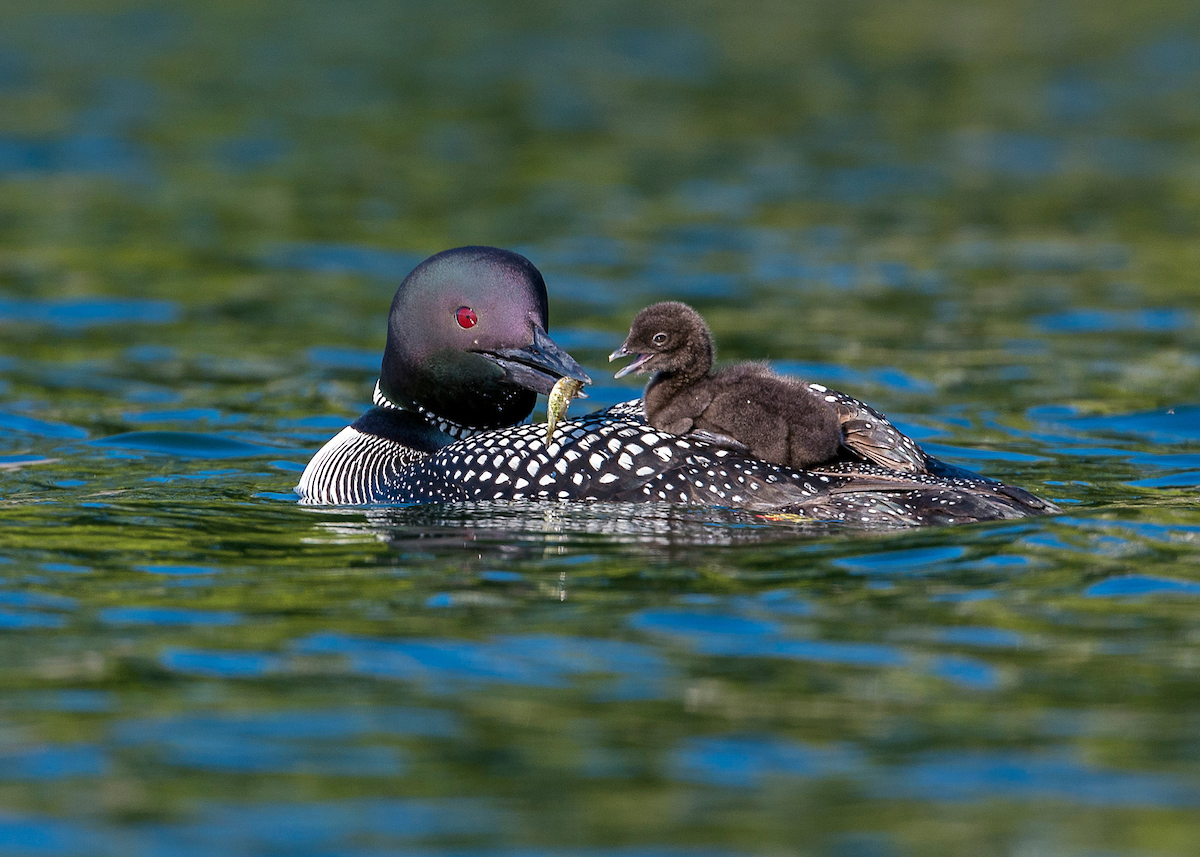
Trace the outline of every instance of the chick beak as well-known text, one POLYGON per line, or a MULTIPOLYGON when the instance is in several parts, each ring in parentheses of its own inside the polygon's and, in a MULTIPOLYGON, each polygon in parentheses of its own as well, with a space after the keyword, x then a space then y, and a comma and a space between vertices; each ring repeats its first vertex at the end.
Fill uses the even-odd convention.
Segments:
MULTIPOLYGON (((618 379, 630 374, 638 371, 655 355, 651 354, 639 354, 633 362, 617 371, 613 377, 618 379)), ((633 355, 634 352, 629 351, 626 343, 621 346, 609 355, 608 360, 611 362, 615 360, 633 355)))

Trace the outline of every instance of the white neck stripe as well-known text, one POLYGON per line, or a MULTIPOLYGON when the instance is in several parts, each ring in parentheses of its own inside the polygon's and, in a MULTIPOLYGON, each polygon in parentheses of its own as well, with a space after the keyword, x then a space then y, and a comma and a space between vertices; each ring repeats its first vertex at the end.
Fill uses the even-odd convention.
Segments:
MULTIPOLYGON (((445 419, 435 414, 418 404, 415 411, 440 431, 457 439, 473 436, 483 430, 470 428, 445 419)), ((386 409, 411 411, 411 409, 400 406, 386 397, 377 381, 371 399, 376 406, 386 409)))

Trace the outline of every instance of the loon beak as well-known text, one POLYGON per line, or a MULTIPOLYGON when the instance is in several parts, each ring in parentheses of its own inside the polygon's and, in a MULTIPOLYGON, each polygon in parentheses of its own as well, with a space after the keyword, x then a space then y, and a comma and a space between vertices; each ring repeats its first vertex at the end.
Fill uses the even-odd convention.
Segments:
MULTIPOLYGON (((637 354, 637 359, 633 362, 617 371, 614 375, 614 378, 618 379, 637 371, 643 367, 654 355, 652 354, 637 354)), ((625 343, 608 356, 609 362, 625 357, 630 356, 635 353, 628 350, 625 343)))
POLYGON ((532 343, 521 348, 499 349, 485 353, 506 372, 506 381, 539 393, 549 394, 557 381, 565 376, 586 384, 592 383, 590 378, 573 358, 552 340, 544 330, 535 324, 532 343))

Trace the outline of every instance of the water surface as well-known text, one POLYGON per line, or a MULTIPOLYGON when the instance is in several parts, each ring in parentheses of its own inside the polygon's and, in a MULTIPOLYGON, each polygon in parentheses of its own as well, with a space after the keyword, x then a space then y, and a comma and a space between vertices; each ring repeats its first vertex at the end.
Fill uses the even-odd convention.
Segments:
POLYGON ((16 855, 751 855, 1193 855, 1200 840, 1196 702, 1200 694, 1200 292, 1196 292, 1200 51, 1196 13, 1170 4, 799 4, 526 4, 13 2, 0 13, 0 853, 16 855), (858 532, 725 510, 543 504, 375 509, 300 508, 291 490, 310 454, 369 404, 395 285, 426 254, 469 242, 516 248, 547 275, 553 334, 595 377, 594 407, 636 396, 604 361, 642 305, 668 297, 693 302, 712 323, 722 358, 763 359, 876 404, 936 455, 1055 499, 1067 512, 1054 518, 926 530, 858 532))

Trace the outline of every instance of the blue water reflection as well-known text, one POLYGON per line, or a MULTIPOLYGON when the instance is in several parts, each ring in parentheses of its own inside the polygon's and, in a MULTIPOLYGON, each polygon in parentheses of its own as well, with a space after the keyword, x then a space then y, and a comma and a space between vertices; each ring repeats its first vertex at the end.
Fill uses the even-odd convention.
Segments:
POLYGON ((70 610, 78 606, 78 600, 64 595, 34 591, 22 591, 0 590, 0 605, 49 609, 70 610))
POLYGON ((9 610, 0 608, 0 629, 16 630, 21 629, 48 629, 61 627, 66 623, 62 617, 43 613, 9 610))
POLYGON ((227 611, 200 610, 174 607, 146 607, 127 606, 108 608, 100 612, 99 617, 105 623, 124 626, 137 625, 164 626, 220 625, 224 626, 238 624, 242 620, 238 614, 227 611))
MULTIPOLYGON (((630 617, 629 626, 684 644, 691 651, 704 656, 782 659, 826 665, 865 668, 907 668, 928 673, 968 690, 993 690, 1001 685, 1001 673, 996 667, 980 659, 961 654, 925 654, 882 643, 797 638, 810 636, 811 630, 804 626, 789 627, 779 622, 745 615, 745 612, 774 614, 780 617, 811 617, 815 612, 811 606, 778 598, 783 610, 773 609, 775 599, 737 599, 730 604, 742 612, 735 614, 714 609, 721 602, 693 599, 690 603, 711 605, 705 611, 674 608, 644 610, 630 617)), ((963 627, 934 629, 930 639, 945 645, 992 648, 1012 648, 1025 644, 1021 635, 1002 629, 963 627)))
POLYGON ((327 347, 312 347, 305 352, 308 360, 315 365, 325 368, 341 370, 368 372, 379 372, 381 356, 377 350, 327 347))
POLYGON ((178 648, 168 648, 162 652, 159 658, 160 665, 169 670, 183 674, 221 678, 240 679, 260 677, 283 671, 285 662, 283 658, 269 653, 246 651, 212 651, 178 648))
MULTIPOLYGON (((40 564, 41 569, 47 571, 55 573, 80 574, 91 572, 91 567, 69 563, 53 562, 40 564)), ((87 483, 77 480, 66 480, 69 482, 78 482, 78 485, 83 485, 87 483)), ((78 487, 75 485, 68 485, 64 487, 78 487)))
POLYGON ((0 430, 25 433, 49 438, 64 439, 82 439, 88 436, 87 430, 76 426, 45 420, 21 414, 0 412, 0 430))
POLYGON ((1018 632, 1003 628, 972 626, 961 626, 935 630, 935 639, 948 644, 980 647, 1017 648, 1028 644, 1025 637, 1018 632))
POLYGON ((152 574, 179 575, 189 576, 194 575, 205 575, 214 573, 219 570, 213 567, 166 564, 157 564, 155 565, 143 565, 135 566, 136 570, 152 574))
POLYGON ((277 455, 290 452, 290 450, 210 434, 170 431, 140 431, 113 435, 91 441, 91 445, 116 451, 125 451, 190 458, 210 458, 214 459, 277 455))
POLYGON ((768 777, 824 778, 859 774, 868 766, 864 755, 850 747, 840 746, 821 747, 791 742, 768 736, 726 736, 690 739, 674 751, 668 764, 670 775, 680 779, 727 787, 747 788, 763 786, 768 777))
POLYGON ((910 662, 905 654, 892 646, 861 642, 795 639, 785 636, 784 627, 774 622, 714 612, 699 612, 676 609, 644 610, 631 617, 628 624, 635 629, 676 638, 698 653, 707 655, 780 658, 834 664, 881 667, 899 666, 910 662))
POLYGON ((333 709, 322 711, 306 710, 281 712, 223 713, 125 720, 114 732, 114 739, 121 745, 153 748, 167 764, 178 767, 244 772, 302 773, 335 776, 399 777, 406 768, 405 754, 395 746, 360 743, 366 736, 414 736, 447 737, 457 733, 453 714, 431 710, 411 709, 359 711, 333 709))
POLYGON ((145 828, 139 838, 148 853, 190 855, 278 853, 313 855, 340 853, 360 841, 407 842, 435 837, 496 835, 507 826, 507 813, 488 800, 466 798, 390 799, 315 800, 295 803, 222 804, 212 802, 200 808, 193 821, 175 825, 145 828))
POLYGON ((213 152, 214 157, 222 166, 235 171, 252 171, 272 166, 285 158, 293 149, 292 143, 284 137, 269 133, 232 137, 221 142, 214 147, 213 152))
POLYGON ((24 710, 93 713, 110 712, 115 706, 115 695, 110 692, 95 690, 65 689, 56 691, 40 691, 12 697, 10 702, 14 708, 24 710))
POLYGON ((1131 480, 1127 484, 1131 486, 1154 488, 1189 488, 1200 487, 1200 471, 1190 471, 1170 475, 1138 480, 1131 480))
POLYGON ((829 386, 844 385, 849 388, 879 386, 900 392, 916 394, 931 394, 936 392, 936 386, 925 380, 913 377, 898 369, 890 368, 863 371, 835 364, 792 361, 772 361, 772 367, 781 373, 820 382, 829 386))
POLYGON ((1039 317, 1034 322, 1040 329, 1049 332, 1075 332, 1084 333, 1105 332, 1152 331, 1166 332, 1183 330, 1195 326, 1196 318, 1192 313, 1185 310, 1172 308, 1155 308, 1151 309, 1127 310, 1075 309, 1039 317))
POLYGON ((1140 435, 1160 443, 1182 443, 1200 441, 1200 405, 1185 405, 1163 410, 1095 417, 1077 416, 1066 421, 1071 427, 1085 432, 1140 435))
POLYGON ((312 244, 295 243, 280 245, 267 251, 262 257, 262 261, 266 266, 327 274, 345 274, 358 275, 398 284, 424 258, 423 254, 402 252, 352 245, 312 244))
POLYGON ((842 746, 817 746, 771 737, 728 736, 688 740, 671 756, 670 771, 677 778, 726 787, 743 788, 762 787, 769 777, 808 779, 851 777, 866 784, 875 797, 950 803, 967 803, 998 799, 1036 801, 1049 800, 1108 807, 1191 807, 1200 805, 1200 784, 1168 775, 1110 769, 1084 763, 1067 752, 981 751, 930 752, 896 766, 873 762, 857 748, 842 746))
POLYGON ((1083 591, 1085 596, 1097 598, 1130 598, 1159 595, 1188 596, 1200 596, 1200 581, 1149 575, 1119 575, 1090 585, 1083 591))
POLYGON ((68 330, 80 330, 96 326, 130 324, 169 324, 178 320, 181 314, 179 306, 175 302, 160 300, 143 300, 116 297, 66 298, 43 300, 28 300, 0 297, 0 322, 18 322, 49 325, 68 330))
POLYGON ((103 776, 108 772, 109 766, 106 756, 97 748, 85 745, 55 745, 49 746, 6 749, 0 746, 0 781, 23 780, 51 780, 103 776))
POLYGON ((114 733, 122 741, 136 743, 156 743, 173 741, 183 736, 207 736, 205 740, 226 741, 232 744, 254 738, 274 740, 298 740, 312 738, 323 740, 344 740, 365 735, 400 735, 445 738, 457 737, 462 731, 461 719, 452 711, 428 708, 396 707, 376 707, 368 709, 336 708, 274 711, 222 712, 127 720, 114 733))
POLYGON ((610 676, 599 692, 607 698, 654 698, 664 694, 664 683, 673 673, 662 656, 649 647, 615 640, 574 638, 549 635, 500 636, 482 643, 463 640, 367 638, 325 631, 297 641, 293 651, 307 655, 338 655, 346 658, 349 670, 360 675, 417 682, 436 692, 453 692, 464 686, 493 683, 537 687, 568 687, 574 679, 589 675, 610 676))
POLYGON ((960 546, 947 546, 934 548, 917 548, 899 551, 891 551, 839 558, 834 563, 852 573, 867 574, 901 574, 926 573, 966 556, 966 549, 960 546))
POLYGON ((122 415, 125 421, 139 423, 170 422, 201 422, 224 423, 239 421, 236 415, 229 417, 224 416, 219 410, 212 408, 183 408, 165 410, 147 411, 136 413, 128 412, 122 415))
POLYGON ((17 816, 6 813, 0 816, 0 840, 10 852, 18 857, 68 857, 96 855, 108 857, 117 853, 116 843, 98 832, 80 824, 52 817, 17 816))
POLYGON ((873 790, 886 797, 947 802, 971 802, 998 798, 1036 801, 1055 800, 1106 807, 1194 807, 1200 805, 1200 785, 1173 776, 1107 769, 1087 764, 1066 752, 959 752, 928 753, 909 764, 883 777, 883 784, 873 790))
POLYGON ((978 659, 960 655, 943 655, 931 659, 927 666, 931 674, 966 689, 980 691, 991 691, 1000 687, 1002 679, 1002 672, 992 665, 978 659))
MULTIPOLYGON (((150 182, 155 174, 147 152, 120 135, 83 133, 59 139, 32 139, 8 136, 0 138, 0 174, 59 173, 98 174, 114 178, 137 182, 150 182)), ((0 314, 5 313, 6 307, 0 302, 0 314)))

